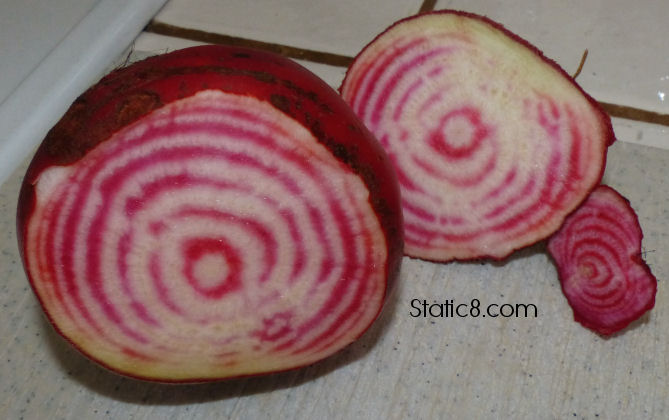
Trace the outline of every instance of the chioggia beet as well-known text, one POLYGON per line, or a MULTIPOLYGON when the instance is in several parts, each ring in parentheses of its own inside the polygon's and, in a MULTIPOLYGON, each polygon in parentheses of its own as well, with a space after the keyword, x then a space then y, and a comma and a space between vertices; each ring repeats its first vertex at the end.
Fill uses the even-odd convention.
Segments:
POLYGON ((603 335, 610 335, 623 329, 654 307, 657 287, 657 281, 642 256, 641 245, 643 236, 637 215, 626 198, 609 186, 601 185, 592 192, 582 206, 569 216, 559 231, 548 240, 548 250, 556 263, 563 292, 573 310, 575 320, 590 329, 603 335))
POLYGON ((349 68, 340 90, 341 94, 385 148, 396 170, 401 188, 405 233, 405 253, 410 256, 435 261, 467 260, 483 258, 502 259, 514 251, 547 238, 559 228, 566 216, 579 206, 601 179, 608 146, 615 141, 610 118, 555 62, 547 58, 535 47, 490 19, 469 13, 446 10, 413 16, 395 23, 364 48, 349 68))
POLYGON ((30 283, 50 322, 63 337, 89 358, 118 373, 142 379, 166 382, 195 382, 262 374, 305 366, 328 357, 360 337, 378 316, 398 271, 403 251, 403 230, 398 181, 385 151, 337 93, 314 75, 287 58, 253 50, 220 46, 201 46, 156 56, 112 72, 78 98, 41 144, 27 172, 20 194, 17 221, 19 246, 30 283))

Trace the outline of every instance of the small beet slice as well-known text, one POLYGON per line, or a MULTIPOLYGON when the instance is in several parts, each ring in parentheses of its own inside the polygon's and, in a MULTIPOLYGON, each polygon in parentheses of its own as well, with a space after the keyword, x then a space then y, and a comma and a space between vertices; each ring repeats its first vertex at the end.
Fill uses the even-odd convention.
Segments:
POLYGON ((586 327, 604 335, 612 334, 623 329, 654 306, 657 282, 641 255, 642 231, 636 214, 628 201, 611 187, 601 185, 593 191, 582 205, 566 219, 564 225, 548 240, 548 250, 556 263, 563 291, 574 313, 575 320, 586 327))
POLYGON ((383 149, 336 92, 311 73, 290 60, 271 54, 239 48, 206 45, 154 57, 113 72, 81 96, 51 131, 34 156, 22 186, 17 215, 18 238, 25 268, 35 293, 54 327, 84 354, 116 372, 143 379, 170 382, 194 382, 260 374, 304 366, 327 357, 357 339, 377 317, 398 270, 402 254, 402 224, 398 185, 391 165, 383 149))
POLYGON ((488 257, 500 259, 518 249, 544 239, 557 230, 566 216, 580 204, 601 179, 607 148, 614 140, 610 119, 590 96, 584 93, 567 74, 528 43, 487 18, 462 12, 440 11, 416 16, 397 22, 366 46, 350 67, 340 89, 342 95, 386 149, 396 169, 400 183, 405 224, 405 253, 410 256, 439 261, 464 260, 488 257))

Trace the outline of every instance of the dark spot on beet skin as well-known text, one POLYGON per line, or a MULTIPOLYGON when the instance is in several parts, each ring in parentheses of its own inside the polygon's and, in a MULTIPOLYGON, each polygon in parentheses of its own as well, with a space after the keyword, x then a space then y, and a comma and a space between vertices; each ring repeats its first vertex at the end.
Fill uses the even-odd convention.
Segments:
POLYGON ((116 116, 116 120, 119 126, 124 126, 136 120, 149 112, 162 106, 162 102, 160 98, 156 93, 147 91, 142 91, 131 95, 120 104, 116 116))
POLYGON ((286 96, 278 94, 272 94, 270 97, 270 103, 276 108, 286 114, 292 115, 290 107, 290 100, 286 96))

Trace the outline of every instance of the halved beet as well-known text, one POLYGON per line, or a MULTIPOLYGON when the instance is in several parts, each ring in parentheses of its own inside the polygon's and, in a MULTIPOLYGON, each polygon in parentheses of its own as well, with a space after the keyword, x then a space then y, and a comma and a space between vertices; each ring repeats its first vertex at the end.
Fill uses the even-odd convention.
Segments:
POLYGON ((641 255, 642 231, 636 214, 628 200, 612 188, 602 185, 593 191, 581 207, 569 216, 558 232, 548 240, 548 249, 556 263, 563 291, 574 313, 574 318, 584 326, 606 336, 619 331, 654 307, 657 282, 641 255))
POLYGON ((464 260, 488 257, 499 259, 518 249, 544 239, 559 228, 566 215, 576 208, 601 179, 607 148, 614 140, 610 119, 590 97, 556 64, 527 42, 487 18, 463 12, 439 11, 407 18, 394 24, 365 47, 350 67, 341 87, 341 94, 386 149, 396 169, 401 187, 405 226, 405 252, 410 256, 439 261, 464 260))
POLYGON ((314 75, 290 60, 260 51, 206 45, 157 56, 111 73, 79 98, 47 136, 31 163, 22 187, 17 219, 19 243, 27 275, 50 321, 63 336, 86 355, 116 372, 144 379, 173 382, 202 381, 279 371, 307 365, 329 356, 358 338, 377 317, 401 262, 402 250, 402 222, 397 179, 384 151, 339 95, 314 75))

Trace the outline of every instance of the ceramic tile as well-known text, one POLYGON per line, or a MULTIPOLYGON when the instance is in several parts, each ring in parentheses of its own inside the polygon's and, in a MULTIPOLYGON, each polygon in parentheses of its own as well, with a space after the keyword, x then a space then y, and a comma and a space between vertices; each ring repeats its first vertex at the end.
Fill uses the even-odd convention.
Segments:
POLYGON ((135 40, 132 45, 133 53, 142 55, 147 54, 158 54, 168 52, 179 49, 206 44, 202 42, 193 41, 181 38, 160 35, 146 32, 142 32, 135 40))
POLYGON ((589 51, 585 66, 577 81, 598 100, 669 113, 669 43, 665 42, 669 34, 667 19, 669 12, 669 2, 662 0, 641 0, 634 2, 626 0, 568 0, 557 2, 550 0, 525 0, 501 1, 477 0, 439 0, 436 4, 437 9, 458 9, 485 15, 499 22, 540 48, 549 57, 554 59, 570 74, 575 73, 585 48, 589 51))
POLYGON ((242 2, 230 0, 171 0, 156 17, 155 21, 206 31, 277 43, 314 50, 347 55, 354 55, 377 34, 397 19, 416 13, 420 8, 422 2, 417 0, 368 0, 364 1, 348 0, 340 1, 284 0, 280 2, 269 0, 259 0, 242 2))
POLYGON ((612 121, 615 134, 618 141, 664 149, 669 149, 669 127, 660 125, 634 121, 620 118, 613 118, 612 121))

